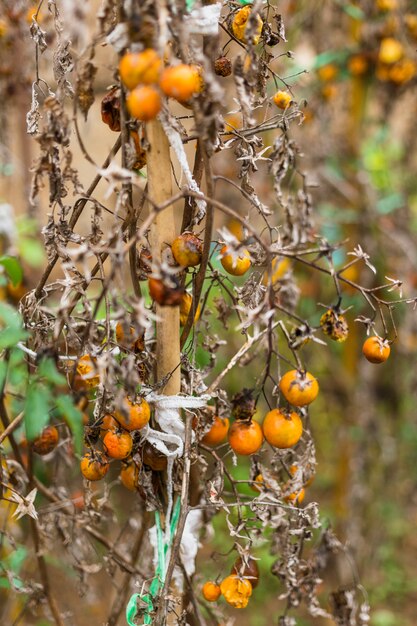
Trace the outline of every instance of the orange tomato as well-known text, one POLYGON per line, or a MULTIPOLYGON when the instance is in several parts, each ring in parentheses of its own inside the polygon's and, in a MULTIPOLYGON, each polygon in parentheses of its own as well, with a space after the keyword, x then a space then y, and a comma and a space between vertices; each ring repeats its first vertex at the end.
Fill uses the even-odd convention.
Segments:
POLYGON ((272 99, 273 99, 274 104, 279 108, 283 110, 285 110, 291 105, 292 99, 292 98, 291 94, 285 91, 279 91, 277 92, 276 92, 272 99))
POLYGON ((250 455, 256 453, 261 448, 263 441, 262 429, 258 423, 254 421, 244 421, 236 420, 229 429, 228 434, 228 440, 231 447, 235 453, 242 455, 250 455))
POLYGON ((194 95, 200 92, 202 88, 202 81, 198 69, 194 66, 183 64, 179 64, 165 69, 162 74, 160 81, 160 86, 165 95, 174 98, 182 103, 187 102, 194 95))
POLYGON ((144 84, 149 85, 153 83, 157 83, 160 75, 162 64, 161 59, 155 50, 148 48, 141 52, 137 53, 126 53, 121 59, 119 65, 119 71, 121 80, 128 89, 132 90, 140 84, 144 84))
POLYGON ((230 274, 236 276, 240 276, 245 274, 249 269, 251 265, 250 256, 249 251, 245 248, 239 250, 236 254, 228 253, 228 248, 225 244, 221 250, 221 263, 225 270, 230 274))
POLYGON ((202 439, 202 443, 213 446, 217 445, 221 443, 226 439, 229 428, 229 418, 222 418, 215 415, 213 423, 209 431, 204 435, 202 439))
POLYGON ((316 399, 319 391, 319 386, 317 380, 308 372, 296 370, 291 370, 283 375, 279 383, 279 389, 289 403, 295 406, 300 407, 308 405, 316 399))
POLYGON ((215 583, 216 582, 208 581, 203 585, 202 592, 203 596, 207 601, 212 602, 217 601, 221 594, 220 586, 215 583))
POLYGON ((376 364, 384 363, 388 359, 390 355, 390 346, 387 340, 383 340, 383 339, 377 336, 373 336, 368 338, 363 344, 362 351, 366 359, 370 362, 376 364))
POLYGON ((123 401, 125 412, 119 411, 115 411, 115 418, 122 428, 128 431, 132 431, 141 429, 150 421, 150 408, 145 399, 141 398, 135 403, 131 402, 127 397, 123 401))
POLYGON ((132 450, 133 442, 132 438, 129 432, 116 430, 110 430, 105 435, 103 439, 104 446, 105 446, 107 455, 116 459, 124 459, 129 456, 132 450))
POLYGON ((252 593, 252 586, 248 579, 242 578, 236 575, 230 575, 223 580, 220 585, 221 592, 228 603, 235 608, 239 609, 244 608, 247 606, 250 597, 252 593))
POLYGON ((284 449, 292 447, 298 443, 302 435, 303 429, 301 418, 296 412, 286 412, 280 409, 274 409, 267 414, 264 420, 262 428, 266 440, 273 446, 277 448, 284 449))
POLYGON ((59 434, 57 428, 54 426, 47 426, 42 432, 32 443, 32 448, 34 452, 42 456, 46 455, 56 448, 59 440, 59 434))
POLYGON ((86 479, 92 481, 96 481, 102 479, 107 473, 109 469, 110 465, 107 459, 102 453, 98 452, 87 452, 82 458, 80 464, 81 472, 86 479))
POLYGON ((156 89, 150 86, 145 85, 137 87, 129 93, 126 99, 126 102, 129 113, 134 117, 142 121, 149 121, 155 119, 161 109, 162 105, 160 94, 156 89))

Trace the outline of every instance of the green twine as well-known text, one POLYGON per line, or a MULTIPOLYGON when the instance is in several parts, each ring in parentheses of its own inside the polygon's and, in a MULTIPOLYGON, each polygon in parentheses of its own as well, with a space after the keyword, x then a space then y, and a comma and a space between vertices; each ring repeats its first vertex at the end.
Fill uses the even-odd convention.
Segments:
POLYGON ((164 537, 162 529, 159 511, 155 511, 155 519, 157 538, 157 551, 158 559, 154 577, 149 589, 149 593, 142 595, 136 593, 131 596, 126 608, 126 618, 128 626, 136 626, 134 620, 137 613, 137 601, 140 599, 146 606, 143 624, 147 626, 152 624, 152 620, 151 615, 154 610, 153 600, 158 594, 165 581, 166 559, 167 552, 171 546, 179 518, 181 509, 180 498, 178 498, 175 504, 170 524, 170 535, 169 542, 164 542, 164 537))
POLYGON ((186 8, 187 12, 191 12, 191 11, 193 8, 195 0, 186 0, 186 8))

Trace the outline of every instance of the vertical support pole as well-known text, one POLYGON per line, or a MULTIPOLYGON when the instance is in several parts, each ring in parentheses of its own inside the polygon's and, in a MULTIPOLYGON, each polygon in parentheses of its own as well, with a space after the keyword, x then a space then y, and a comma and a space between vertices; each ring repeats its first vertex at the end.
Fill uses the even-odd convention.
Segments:
MULTIPOLYGON (((180 338, 179 307, 165 307, 157 305, 156 310, 159 320, 156 325, 156 375, 158 380, 171 373, 171 375, 162 391, 168 395, 176 395, 180 390, 180 338)), ((150 145, 147 155, 148 186, 150 199, 157 205, 162 203, 172 196, 172 169, 168 139, 159 121, 155 120, 147 123, 147 138, 150 145)), ((163 250, 166 246, 171 244, 175 237, 175 209, 173 205, 164 210, 156 217, 152 229, 152 256, 154 261, 160 262, 163 250)))

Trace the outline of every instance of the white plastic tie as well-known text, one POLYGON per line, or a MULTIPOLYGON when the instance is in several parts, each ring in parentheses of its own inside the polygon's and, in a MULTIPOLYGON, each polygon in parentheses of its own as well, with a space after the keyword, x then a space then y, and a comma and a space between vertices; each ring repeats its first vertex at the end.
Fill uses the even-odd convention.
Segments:
POLYGON ((173 482, 172 478, 174 459, 183 455, 184 449, 185 427, 179 412, 182 408, 188 410, 201 408, 205 406, 210 398, 209 394, 197 397, 191 396, 169 395, 160 395, 152 392, 145 397, 147 401, 155 406, 155 418, 162 431, 155 430, 148 426, 142 430, 143 436, 147 440, 159 451, 167 457, 167 491, 168 499, 166 517, 166 523, 165 540, 169 545, 170 539, 170 525, 173 502, 173 482), (167 444, 172 447, 168 448, 167 444))

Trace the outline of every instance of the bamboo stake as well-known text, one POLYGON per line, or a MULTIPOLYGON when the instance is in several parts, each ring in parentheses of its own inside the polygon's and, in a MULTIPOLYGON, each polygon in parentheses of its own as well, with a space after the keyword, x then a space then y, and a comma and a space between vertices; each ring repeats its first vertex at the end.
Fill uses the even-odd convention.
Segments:
MULTIPOLYGON (((180 370, 179 307, 164 307, 156 304, 156 310, 159 320, 156 324, 156 377, 158 381, 170 374, 170 376, 163 390, 166 395, 176 395, 180 390, 180 370)), ((149 196, 156 205, 161 204, 172 196, 172 177, 169 143, 164 131, 159 121, 152 121, 147 124, 147 137, 150 145, 147 155, 147 163, 149 196)), ((172 204, 164 211, 158 214, 154 221, 151 233, 152 241, 152 259, 157 262, 161 261, 163 249, 170 245, 175 237, 175 208, 172 204)))
MULTIPOLYGON (((165 377, 170 376, 161 391, 167 395, 175 395, 179 393, 181 380, 180 367, 180 330, 179 307, 166 307, 156 304, 156 312, 158 319, 156 326, 156 380, 159 381, 165 377)), ((160 205, 172 197, 172 168, 170 156, 169 142, 160 122, 155 120, 147 124, 147 137, 149 144, 149 149, 147 153, 147 164, 149 197, 155 205, 160 205)), ((175 205, 171 204, 168 208, 156 216, 151 229, 152 257, 154 261, 161 262, 163 250, 174 241, 176 231, 175 220, 175 205)), ((181 607, 183 598, 175 585, 171 585, 171 592, 178 600, 181 607)), ((167 615, 166 624, 172 626, 178 622, 175 613, 167 615)))

